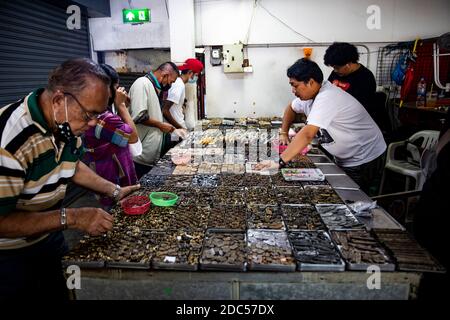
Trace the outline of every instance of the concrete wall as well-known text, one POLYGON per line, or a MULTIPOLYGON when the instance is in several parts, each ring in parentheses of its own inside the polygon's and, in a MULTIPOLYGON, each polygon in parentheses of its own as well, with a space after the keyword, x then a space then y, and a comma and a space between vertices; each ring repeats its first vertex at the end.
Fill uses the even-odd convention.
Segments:
POLYGON ((368 67, 375 75, 378 48, 392 42, 414 40, 417 36, 425 38, 438 36, 450 30, 450 21, 447 16, 450 11, 450 2, 445 0, 417 1, 391 0, 352 0, 342 1, 324 0, 320 1, 292 0, 258 0, 271 14, 260 6, 254 7, 254 0, 196 0, 195 4, 196 30, 196 46, 207 46, 206 78, 207 82, 206 112, 209 117, 258 116, 281 115, 284 108, 293 98, 286 74, 286 69, 298 59, 303 57, 302 48, 310 45, 312 40, 315 47, 312 59, 318 63, 327 78, 332 69, 323 65, 323 55, 329 43, 335 41, 358 42, 365 46, 357 46, 361 54, 360 62, 368 67), (214 67, 209 62, 210 46, 236 43, 240 41, 248 45, 269 44, 265 47, 247 49, 247 56, 255 71, 250 74, 224 74, 222 66, 214 67), (380 7, 381 29, 369 30, 367 26, 369 15, 366 8, 375 3, 380 7), (293 43, 298 47, 287 46, 293 43), (275 43, 278 47, 269 47, 275 43))
POLYGON ((196 7, 197 45, 211 45, 232 43, 240 41, 247 43, 288 43, 309 42, 308 38, 316 42, 346 41, 351 42, 385 42, 408 41, 418 36, 423 38, 436 36, 449 31, 450 27, 450 21, 448 17, 450 10, 450 2, 446 0, 432 0, 428 1, 418 0, 324 0, 318 1, 296 0, 259 0, 260 6, 256 6, 248 40, 247 35, 252 14, 254 0, 196 0, 196 7), (374 4, 380 8, 381 28, 378 30, 369 30, 366 23, 370 15, 367 11, 368 7, 374 4), (263 7, 298 32, 294 32, 268 13, 263 7))
POLYGON ((105 63, 109 64, 114 67, 117 71, 122 72, 134 72, 145 73, 157 68, 161 64, 166 61, 170 61, 170 51, 166 49, 141 49, 139 50, 134 50, 112 51, 105 52, 105 63))
POLYGON ((138 25, 124 24, 122 18, 122 9, 126 9, 131 8, 127 0, 115 0, 110 1, 111 13, 111 18, 97 18, 89 19, 90 25, 90 29, 93 39, 93 50, 98 51, 107 51, 125 49, 164 48, 170 48, 169 35, 169 26, 168 11, 164 0, 132 0, 133 8, 149 8, 151 11, 151 23, 146 23, 138 25))
MULTIPOLYGON (((326 77, 332 70, 322 65, 323 55, 328 43, 335 41, 345 41, 362 44, 358 48, 361 53, 361 62, 375 73, 378 48, 388 43, 413 40, 417 37, 425 38, 438 36, 450 30, 450 0, 421 1, 417 0, 365 0, 317 1, 295 0, 259 0, 256 8, 253 0, 194 0, 195 27, 195 46, 206 46, 206 67, 205 71, 207 84, 206 109, 207 116, 255 116, 280 115, 288 102, 293 98, 285 75, 287 67, 303 56, 301 48, 314 42, 313 60, 319 63, 326 77), (250 74, 224 74, 222 67, 213 67, 209 62, 209 46, 235 43, 240 42, 251 44, 269 44, 265 47, 248 48, 246 54, 255 71, 250 74), (367 13, 367 8, 374 3, 380 10, 380 29, 370 30, 366 25, 373 12, 367 13), (285 44, 297 44, 296 48, 285 44), (279 47, 269 47, 277 43, 279 47)), ((122 24, 122 9, 130 7, 127 0, 115 0, 111 3, 111 18, 90 19, 93 51, 107 51, 107 61, 118 60, 117 50, 160 48, 173 48, 172 59, 180 63, 192 50, 192 24, 184 18, 191 15, 191 0, 169 0, 167 9, 165 0, 132 0, 134 8, 147 7, 151 9, 152 23, 134 26, 122 24)), ((122 67, 138 71, 148 63, 147 58, 130 57, 136 53, 128 52, 127 62, 122 67)), ((153 57, 154 51, 149 51, 143 55, 148 55, 150 60, 158 60, 153 57)))

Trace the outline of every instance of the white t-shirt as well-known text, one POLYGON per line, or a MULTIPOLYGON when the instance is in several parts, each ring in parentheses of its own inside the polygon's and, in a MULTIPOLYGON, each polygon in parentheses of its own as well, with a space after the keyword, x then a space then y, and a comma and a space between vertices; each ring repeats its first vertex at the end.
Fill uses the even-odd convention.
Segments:
POLYGON ((320 90, 314 100, 301 101, 298 97, 292 101, 291 106, 294 111, 298 113, 304 113, 307 117, 307 124, 313 125, 319 127, 322 134, 328 133, 331 139, 326 139, 320 144, 331 154, 335 156, 337 164, 343 167, 352 167, 367 163, 375 159, 383 153, 386 149, 386 144, 382 135, 381 131, 362 105, 352 96, 338 87, 334 86, 328 81, 324 81, 320 90))
POLYGON ((173 104, 170 109, 170 112, 172 116, 182 127, 186 129, 185 116, 183 110, 183 106, 185 98, 185 84, 179 76, 176 81, 172 85, 168 92, 167 100, 173 102, 173 104))

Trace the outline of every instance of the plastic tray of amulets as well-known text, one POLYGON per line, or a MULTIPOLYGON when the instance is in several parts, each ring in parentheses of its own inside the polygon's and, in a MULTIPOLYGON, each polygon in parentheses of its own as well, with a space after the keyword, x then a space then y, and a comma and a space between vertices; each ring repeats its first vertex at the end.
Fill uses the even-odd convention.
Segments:
POLYGON ((345 264, 340 255, 337 249, 326 232, 322 231, 294 231, 289 233, 289 239, 292 245, 295 257, 297 261, 297 269, 300 271, 345 271, 345 264))
POLYGON ((240 230, 241 231, 246 231, 246 218, 247 206, 215 206, 210 209, 210 213, 207 228, 210 230, 235 232, 240 230))
POLYGON ((202 245, 204 238, 204 232, 197 230, 178 230, 176 231, 170 231, 166 233, 155 254, 152 261, 152 268, 157 269, 177 270, 186 271, 197 271, 199 259, 201 252, 202 245))
POLYGON ((262 271, 294 272, 296 268, 295 260, 292 251, 286 232, 282 231, 272 231, 248 229, 247 231, 249 262, 248 266, 249 270, 262 271))
POLYGON ((105 267, 105 257, 102 253, 107 246, 107 242, 104 237, 97 237, 85 236, 70 252, 63 257, 62 262, 63 266, 66 267, 72 265, 76 265, 82 268, 92 269, 103 268, 105 267))
POLYGON ((204 241, 200 262, 200 269, 205 270, 228 271, 246 271, 247 259, 246 236, 245 232, 225 232, 207 231, 204 241))
POLYGON ((320 215, 323 221, 329 230, 344 230, 365 229, 365 225, 359 222, 357 218, 354 216, 346 205, 316 205, 316 208, 320 215))
POLYGON ((395 265, 392 258, 387 253, 385 249, 381 245, 368 231, 362 230, 352 230, 350 231, 332 231, 330 232, 332 239, 337 246, 346 263, 347 269, 350 270, 366 271, 370 266, 375 265, 379 267, 381 271, 395 271, 395 265))
POLYGON ((163 184, 164 186, 164 182, 167 176, 163 175, 153 175, 147 174, 143 176, 142 176, 139 182, 142 188, 157 188, 162 186, 163 184))
POLYGON ((333 188, 325 186, 313 186, 309 185, 304 187, 304 189, 313 204, 345 204, 333 188))
POLYGON ((294 206, 282 205, 281 210, 283 219, 289 231, 297 231, 301 230, 306 231, 312 231, 325 230, 326 228, 320 216, 315 207, 310 205, 294 206))
POLYGON ((402 230, 382 229, 373 230, 376 237, 387 249, 392 255, 396 261, 398 270, 401 271, 426 272, 443 273, 447 270, 429 253, 414 240, 407 232, 402 230))
POLYGON ((124 232, 116 237, 109 249, 109 256, 106 262, 106 267, 110 268, 133 269, 150 269, 151 263, 151 259, 165 234, 161 232, 155 232, 148 230, 141 230, 137 228, 132 228, 129 230, 124 232))
POLYGON ((247 215, 247 224, 249 229, 265 229, 282 230, 286 230, 285 224, 284 224, 281 213, 278 207, 264 206, 248 206, 247 215))
POLYGON ((277 198, 276 194, 273 188, 271 188, 269 183, 268 187, 250 187, 246 188, 245 196, 247 205, 252 206, 278 206, 277 198))
POLYGON ((277 197, 278 203, 282 205, 294 205, 292 206, 300 205, 311 204, 311 201, 308 195, 302 187, 278 187, 274 189, 276 193, 277 197))

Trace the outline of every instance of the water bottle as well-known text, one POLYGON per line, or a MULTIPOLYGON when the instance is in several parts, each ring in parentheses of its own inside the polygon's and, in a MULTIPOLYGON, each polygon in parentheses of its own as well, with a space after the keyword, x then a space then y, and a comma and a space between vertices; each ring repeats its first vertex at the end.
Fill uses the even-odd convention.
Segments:
POLYGON ((417 95, 416 106, 419 107, 425 107, 426 91, 426 83, 424 77, 421 77, 420 80, 417 85, 417 95))

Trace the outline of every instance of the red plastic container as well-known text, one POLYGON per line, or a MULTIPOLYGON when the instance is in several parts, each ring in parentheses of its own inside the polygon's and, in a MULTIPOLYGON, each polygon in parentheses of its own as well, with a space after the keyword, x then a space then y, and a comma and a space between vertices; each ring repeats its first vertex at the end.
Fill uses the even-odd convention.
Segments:
POLYGON ((138 215, 145 214, 149 210, 151 203, 150 199, 146 196, 133 196, 127 198, 121 202, 121 205, 123 209, 125 214, 130 215, 138 215))

